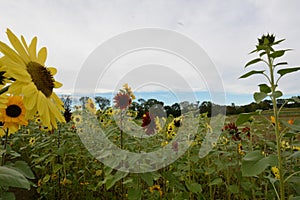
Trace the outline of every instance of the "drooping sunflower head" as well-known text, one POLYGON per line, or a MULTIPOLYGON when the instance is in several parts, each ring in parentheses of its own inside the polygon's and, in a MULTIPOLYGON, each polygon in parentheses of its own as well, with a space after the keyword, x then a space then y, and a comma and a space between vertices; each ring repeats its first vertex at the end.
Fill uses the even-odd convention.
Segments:
POLYGON ((61 122, 65 122, 64 117, 61 115, 64 110, 62 102, 53 91, 54 88, 58 88, 63 85, 55 80, 54 77, 57 71, 54 67, 45 67, 45 63, 47 56, 47 49, 44 47, 37 52, 37 37, 34 37, 28 46, 23 36, 21 36, 21 40, 18 39, 11 30, 7 29, 7 36, 13 48, 10 47, 6 44, 0 41, 0 52, 4 55, 1 59, 1 63, 4 67, 3 68, 6 72, 7 76, 14 80, 9 87, 8 93, 16 95, 22 95, 24 98, 24 105, 27 111, 26 117, 27 119, 32 118, 38 111, 43 125, 50 128, 48 129, 57 128, 57 121, 61 122))
POLYGON ((119 92, 114 98, 115 107, 120 108, 122 110, 126 109, 132 102, 131 98, 130 97, 127 93, 123 93, 119 92))

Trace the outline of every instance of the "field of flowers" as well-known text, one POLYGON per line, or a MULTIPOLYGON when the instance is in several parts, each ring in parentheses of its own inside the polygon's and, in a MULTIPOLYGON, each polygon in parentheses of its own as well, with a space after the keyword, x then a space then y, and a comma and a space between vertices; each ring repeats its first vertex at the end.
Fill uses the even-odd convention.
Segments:
POLYGON ((36 36, 28 43, 22 35, 19 39, 11 30, 7 29, 7 34, 10 44, 0 42, 0 135, 1 141, 0 158, 0 199, 181 199, 286 199, 293 200, 300 199, 300 110, 296 108, 288 110, 282 108, 289 103, 300 102, 298 98, 288 99, 279 107, 277 101, 283 94, 278 88, 279 80, 287 74, 298 71, 300 67, 285 67, 288 62, 275 62, 278 58, 282 58, 288 50, 277 50, 273 48, 284 40, 276 41, 273 35, 265 35, 260 38, 253 53, 258 53, 258 58, 252 60, 245 65, 247 69, 258 63, 266 65, 266 70, 253 70, 241 76, 240 79, 255 75, 263 75, 267 82, 259 85, 259 92, 254 93, 254 99, 258 103, 268 97, 272 102, 272 109, 267 111, 258 111, 232 116, 227 116, 223 127, 217 128, 211 125, 211 121, 223 118, 220 114, 207 117, 207 113, 200 113, 198 108, 185 109, 180 116, 163 116, 163 110, 159 107, 140 113, 132 108, 135 98, 134 94, 128 84, 124 85, 114 97, 113 106, 98 108, 92 98, 83 98, 83 104, 72 107, 70 98, 60 99, 53 90, 63 85, 54 79, 57 68, 46 66, 47 50, 44 46, 38 51, 36 36), (107 145, 107 141, 122 150, 137 153, 139 161, 115 154, 112 147, 107 145), (215 133, 219 133, 217 141, 209 143, 211 150, 204 156, 199 156, 199 150, 211 140, 207 139, 215 133), (162 148, 168 153, 146 160, 142 156, 162 148), (137 170, 132 163, 140 162, 137 170), (173 155, 177 158, 168 164, 173 155), (126 134, 132 132, 138 135, 126 134), (111 151, 104 150, 110 147, 111 151))

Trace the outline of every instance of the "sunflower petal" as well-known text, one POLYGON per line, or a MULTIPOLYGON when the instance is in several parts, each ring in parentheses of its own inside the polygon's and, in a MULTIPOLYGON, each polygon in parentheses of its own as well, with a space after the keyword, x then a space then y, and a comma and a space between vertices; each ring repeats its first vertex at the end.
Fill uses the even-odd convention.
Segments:
MULTIPOLYGON (((22 43, 25 48, 25 49, 27 52, 26 53, 30 52, 29 51, 29 49, 24 37, 21 35, 21 39, 22 43)), ((28 54, 27 53, 27 55, 28 55, 28 54)))
POLYGON ((25 84, 19 81, 14 81, 16 82, 13 82, 10 86, 8 90, 8 94, 9 93, 13 94, 18 95, 22 93, 22 88, 24 85, 25 84))
POLYGON ((49 109, 47 99, 42 92, 39 91, 38 94, 37 108, 43 123, 45 126, 49 127, 51 126, 49 113, 49 109))
POLYGON ((35 61, 36 59, 37 61, 36 51, 37 41, 37 37, 34 37, 31 42, 29 46, 29 55, 31 59, 35 61))
POLYGON ((9 29, 7 29, 7 32, 8 38, 10 42, 17 52, 18 52, 22 59, 24 59, 25 63, 28 63, 30 61, 29 58, 29 57, 26 51, 21 43, 14 33, 9 29))
POLYGON ((53 99, 54 103, 59 110, 63 112, 64 112, 65 108, 64 110, 63 103, 59 97, 53 92, 51 96, 49 96, 53 99))
POLYGON ((59 88, 63 86, 63 84, 57 81, 55 81, 54 84, 54 88, 59 88))
POLYGON ((47 51, 46 47, 44 47, 39 50, 37 59, 40 64, 45 65, 45 63, 47 56, 47 51))
POLYGON ((29 110, 33 109, 37 101, 37 94, 38 94, 36 89, 33 83, 30 84, 26 86, 24 86, 22 91, 24 95, 24 104, 27 110, 29 110))
POLYGON ((53 76, 57 73, 57 69, 53 67, 48 67, 47 69, 51 74, 53 76))
POLYGON ((33 82, 31 82, 31 83, 25 86, 24 85, 22 89, 22 93, 23 93, 25 97, 31 97, 35 92, 36 94, 37 89, 33 82))
POLYGON ((20 58, 20 57, 14 50, 4 43, 0 41, 0 51, 6 56, 7 56, 15 62, 22 64, 25 62, 20 58))

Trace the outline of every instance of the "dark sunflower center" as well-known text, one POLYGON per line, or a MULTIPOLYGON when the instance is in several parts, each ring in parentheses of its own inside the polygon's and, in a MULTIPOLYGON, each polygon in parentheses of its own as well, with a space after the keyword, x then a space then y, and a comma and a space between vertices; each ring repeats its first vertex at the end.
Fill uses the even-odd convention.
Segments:
POLYGON ((27 70, 30 75, 31 75, 32 80, 36 86, 38 90, 40 90, 46 97, 50 97, 52 93, 54 86, 54 81, 53 77, 46 67, 43 66, 38 63, 34 62, 29 62, 27 66, 27 70))
POLYGON ((19 106, 15 105, 9 105, 6 109, 6 115, 10 117, 15 118, 17 117, 21 114, 22 110, 19 106))

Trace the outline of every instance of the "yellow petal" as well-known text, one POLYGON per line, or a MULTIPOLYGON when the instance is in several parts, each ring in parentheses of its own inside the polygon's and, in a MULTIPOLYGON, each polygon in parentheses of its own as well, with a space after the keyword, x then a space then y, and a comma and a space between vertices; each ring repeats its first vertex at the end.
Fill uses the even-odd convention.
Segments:
POLYGON ((22 92, 26 97, 30 97, 35 93, 37 92, 37 89, 33 82, 31 82, 31 83, 25 86, 23 86, 22 91, 22 92))
POLYGON ((47 56, 47 51, 46 47, 44 47, 39 50, 37 59, 40 64, 45 65, 45 63, 47 56))
POLYGON ((55 81, 54 84, 54 88, 59 88, 63 86, 63 84, 57 81, 55 81))
MULTIPOLYGON (((30 52, 29 51, 29 49, 24 37, 22 36, 21 35, 21 40, 24 47, 25 47, 26 53, 30 52)), ((28 54, 27 53, 27 55, 28 55, 28 54)))
POLYGON ((10 86, 8 90, 8 93, 16 95, 22 94, 22 88, 24 85, 25 84, 19 81, 14 81, 16 82, 13 82, 10 86))
MULTIPOLYGON (((31 89, 34 91, 30 93, 32 94, 28 96, 25 96, 24 99, 24 104, 27 110, 29 110, 33 109, 37 102, 37 95, 38 93, 35 87, 34 89, 31 89)), ((25 92, 24 92, 24 88, 26 87, 23 87, 23 93, 27 95, 30 94, 25 92)), ((25 90, 30 90, 28 89, 32 88, 34 87, 27 87, 25 90)))
POLYGON ((39 91, 38 93, 38 97, 37 108, 43 123, 45 126, 49 127, 51 126, 50 121, 49 111, 47 99, 42 92, 39 91))
POLYGON ((33 119, 37 112, 37 110, 35 106, 32 110, 26 110, 25 119, 29 120, 27 119, 33 119))
POLYGON ((31 82, 31 77, 24 68, 23 66, 16 63, 15 64, 11 61, 12 62, 8 61, 4 63, 8 64, 2 68, 7 72, 7 76, 14 78, 19 81, 26 82, 26 83, 31 82))
POLYGON ((7 29, 7 34, 9 39, 11 43, 15 49, 19 54, 23 60, 24 60, 26 64, 27 63, 30 61, 29 58, 29 57, 26 51, 23 46, 20 42, 18 38, 14 35, 10 29, 7 29))
MULTIPOLYGON (((62 107, 63 103, 59 97, 58 97, 53 91, 51 96, 50 96, 54 101, 55 105, 59 108, 62 107)), ((64 112, 64 109, 63 110, 64 112)))
POLYGON ((29 55, 31 59, 35 61, 36 59, 37 61, 36 51, 37 41, 37 37, 34 37, 31 42, 29 46, 29 55))
POLYGON ((24 64, 24 62, 16 52, 7 45, 4 43, 0 41, 0 51, 6 56, 7 56, 15 62, 22 64, 24 64))
POLYGON ((48 67, 47 69, 51 74, 53 76, 57 73, 57 69, 53 67, 48 67))

